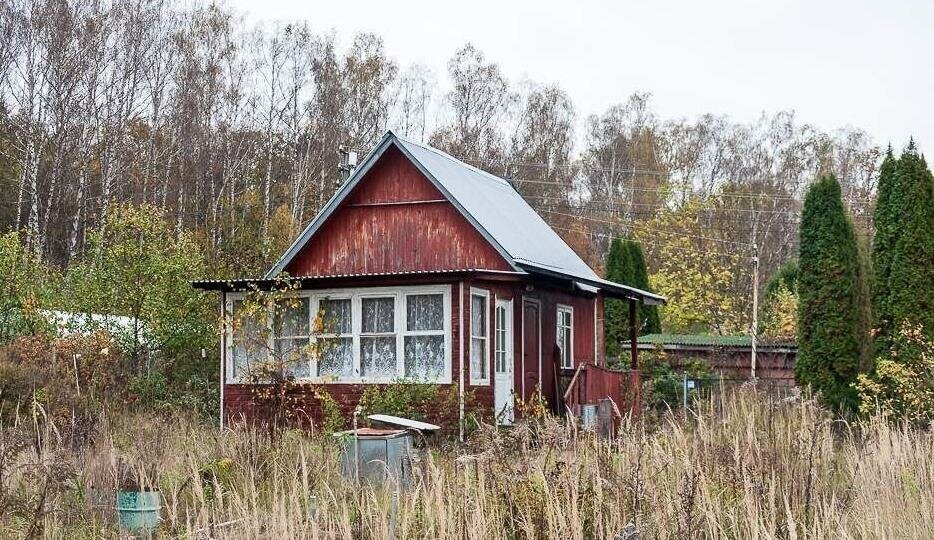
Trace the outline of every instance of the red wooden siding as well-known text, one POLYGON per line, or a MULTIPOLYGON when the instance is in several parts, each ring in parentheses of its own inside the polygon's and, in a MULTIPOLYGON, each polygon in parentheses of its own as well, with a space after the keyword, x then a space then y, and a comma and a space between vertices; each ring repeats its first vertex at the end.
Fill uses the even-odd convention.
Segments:
MULTIPOLYGON (((594 363, 596 352, 601 363, 603 358, 603 350, 595 351, 595 338, 594 309, 602 310, 602 303, 597 297, 581 293, 577 294, 541 288, 528 293, 524 289, 525 283, 509 283, 485 281, 473 281, 469 286, 490 291, 490 313, 494 314, 494 298, 513 299, 513 326, 514 376, 515 392, 526 401, 531 397, 537 384, 541 384, 542 392, 550 405, 556 401, 555 386, 555 372, 557 333, 557 306, 562 304, 573 308, 573 355, 575 368, 581 362, 594 363), (538 359, 534 351, 529 351, 529 357, 523 366, 523 351, 535 346, 531 343, 523 343, 524 298, 537 301, 540 307, 541 331, 540 341, 541 353, 541 382, 538 376, 538 359)), ((492 379, 490 386, 472 386, 475 392, 483 397, 493 403, 492 379)), ((465 359, 470 359, 470 339, 465 339, 465 359)), ((488 322, 490 326, 488 335, 493 336, 494 322, 492 314, 488 322)), ((598 318, 596 329, 602 334, 602 321, 598 318)), ((464 321, 470 320, 468 303, 464 321)), ((469 373, 470 366, 468 361, 464 368, 469 373)), ((488 370, 492 373, 492 362, 488 370)))
POLYGON ((533 296, 541 300, 542 332, 542 389, 550 404, 554 405, 556 397, 555 376, 555 367, 558 362, 557 335, 557 308, 559 304, 573 307, 573 362, 574 368, 582 362, 593 363, 595 359, 594 338, 594 305, 597 297, 591 296, 573 295, 565 292, 555 291, 541 291, 533 296))
POLYGON ((292 276, 362 273, 383 273, 459 269, 483 269, 510 270, 509 265, 487 241, 433 185, 396 148, 391 148, 360 182, 351 194, 331 216, 285 269, 292 276))

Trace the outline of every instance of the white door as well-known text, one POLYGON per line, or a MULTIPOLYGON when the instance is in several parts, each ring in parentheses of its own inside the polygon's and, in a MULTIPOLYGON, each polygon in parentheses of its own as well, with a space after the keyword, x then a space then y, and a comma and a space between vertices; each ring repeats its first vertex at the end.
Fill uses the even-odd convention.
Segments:
POLYGON ((497 299, 495 306, 495 336, 494 365, 495 369, 494 380, 494 402, 496 419, 499 424, 511 424, 514 419, 514 375, 513 368, 514 364, 513 349, 513 301, 497 299))

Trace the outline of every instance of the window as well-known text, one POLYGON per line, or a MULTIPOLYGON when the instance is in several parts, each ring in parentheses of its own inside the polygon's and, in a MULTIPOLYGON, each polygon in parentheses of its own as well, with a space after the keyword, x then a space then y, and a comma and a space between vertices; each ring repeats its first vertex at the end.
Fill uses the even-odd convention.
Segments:
POLYGON ((508 326, 511 322, 508 315, 507 305, 502 304, 498 300, 495 312, 495 344, 494 353, 495 371, 498 373, 507 373, 511 370, 508 364, 509 360, 509 349, 510 345, 507 340, 508 330, 508 326))
POLYGON ((261 360, 265 357, 266 348, 265 339, 266 333, 263 328, 254 317, 246 317, 243 312, 244 302, 242 298, 231 298, 228 303, 228 309, 232 323, 230 344, 228 345, 230 362, 227 370, 229 379, 238 380, 248 376, 252 363, 261 360))
MULTIPOLYGON (((232 337, 227 346, 229 382, 243 382, 251 362, 266 358, 271 353, 290 360, 286 365, 296 378, 322 383, 384 383, 403 378, 448 385, 451 381, 451 286, 382 287, 317 291, 299 291, 296 296, 284 299, 270 310, 269 324, 234 325, 232 337)), ((243 304, 243 294, 229 293, 228 309, 236 314, 243 304)))
POLYGON ((308 377, 310 371, 310 362, 308 351, 310 333, 309 298, 305 297, 294 297, 278 300, 274 310, 273 339, 273 348, 276 361, 280 362, 284 371, 298 378, 308 377))
POLYGON ((317 346, 316 351, 318 355, 317 364, 317 377, 348 377, 354 375, 353 366, 352 298, 337 298, 329 297, 318 299, 318 322, 319 330, 316 341, 317 346))
POLYGON ((559 305, 557 309, 557 344, 559 348, 560 360, 560 364, 562 368, 573 368, 573 308, 559 305))
POLYGON ((406 318, 404 334, 404 371, 405 378, 435 380, 443 373, 445 366, 445 331, 444 296, 440 294, 413 294, 405 296, 406 308, 406 318))
POLYGON ((470 383, 475 384, 489 384, 489 375, 488 371, 489 365, 488 315, 489 295, 488 291, 477 289, 471 289, 471 312, 470 332, 471 336, 470 351, 470 383))
POLYGON ((360 337, 360 372, 362 376, 373 378, 391 378, 396 374, 397 344, 397 337, 395 333, 395 296, 386 297, 362 298, 361 303, 362 319, 360 337))

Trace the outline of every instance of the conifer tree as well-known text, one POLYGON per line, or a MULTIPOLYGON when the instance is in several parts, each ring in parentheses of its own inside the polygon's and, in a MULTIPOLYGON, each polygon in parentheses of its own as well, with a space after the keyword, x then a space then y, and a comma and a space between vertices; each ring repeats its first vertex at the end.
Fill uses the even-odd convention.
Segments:
POLYGON ((898 166, 897 199, 898 208, 897 225, 898 235, 894 247, 888 279, 888 295, 885 305, 892 324, 891 335, 896 334, 903 323, 922 325, 924 334, 929 337, 934 336, 934 178, 923 157, 916 151, 913 141, 900 158, 898 166))
MULTIPOLYGON (((622 344, 628 337, 627 331, 628 319, 628 307, 625 301, 607 298, 605 302, 605 320, 606 354, 611 357, 619 356, 622 351, 622 344)), ((623 241, 617 237, 612 240, 607 257, 606 272, 606 279, 615 282, 625 284, 625 280, 629 278, 631 265, 628 258, 629 254, 623 241)))
POLYGON ((876 204, 873 216, 875 232, 872 245, 872 310, 880 348, 887 348, 884 344, 892 334, 891 317, 887 308, 889 292, 889 280, 895 248, 898 239, 900 212, 898 206, 898 162, 889 146, 885 159, 880 168, 880 172, 876 204))
POLYGON ((857 406, 857 398, 853 386, 859 371, 861 348, 860 274, 858 248, 853 226, 845 212, 839 183, 832 175, 821 179, 811 186, 804 202, 800 230, 800 252, 797 284, 798 292, 798 322, 797 327, 799 351, 795 369, 796 380, 802 385, 810 385, 820 392, 825 403, 832 408, 851 411, 857 406))
MULTIPOLYGON (((631 282, 624 282, 622 283, 645 291, 652 292, 649 286, 647 269, 643 253, 640 244, 631 240, 627 242, 626 247, 629 254, 628 258, 631 266, 631 282)), ((638 326, 640 335, 656 333, 661 332, 661 325, 659 316, 657 306, 641 305, 639 312, 639 317, 638 326)))

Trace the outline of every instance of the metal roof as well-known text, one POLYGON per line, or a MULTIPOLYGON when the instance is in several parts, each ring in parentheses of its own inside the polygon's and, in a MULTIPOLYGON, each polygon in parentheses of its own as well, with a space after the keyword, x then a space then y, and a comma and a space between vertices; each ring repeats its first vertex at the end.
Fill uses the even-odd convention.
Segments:
POLYGON ((354 172, 266 275, 267 280, 281 273, 302 247, 323 224, 390 146, 395 146, 431 181, 517 272, 528 272, 570 279, 605 290, 613 295, 639 299, 652 304, 664 303, 664 297, 626 286, 603 280, 579 257, 506 180, 464 163, 441 151, 400 137, 389 131, 367 155, 354 172))
POLYGON ((525 275, 525 272, 514 272, 490 269, 472 269, 445 269, 387 272, 349 273, 288 277, 211 279, 195 280, 189 283, 195 288, 204 290, 231 291, 239 291, 256 288, 262 290, 272 289, 294 283, 302 283, 326 280, 354 278, 387 277, 397 277, 431 275, 493 274, 498 275, 525 275))
POLYGON ((426 169, 445 189, 483 228, 506 252, 513 261, 524 260, 572 276, 590 279, 599 278, 592 270, 539 215, 507 181, 464 163, 436 149, 398 138, 404 150, 426 169))
MULTIPOLYGON (((716 335, 694 334, 671 334, 657 333, 639 336, 638 341, 639 346, 668 345, 680 346, 688 348, 693 347, 705 348, 716 347, 751 348, 751 336, 745 335, 716 335)), ((756 346, 761 347, 784 348, 797 348, 796 343, 791 339, 760 338, 756 346)))

